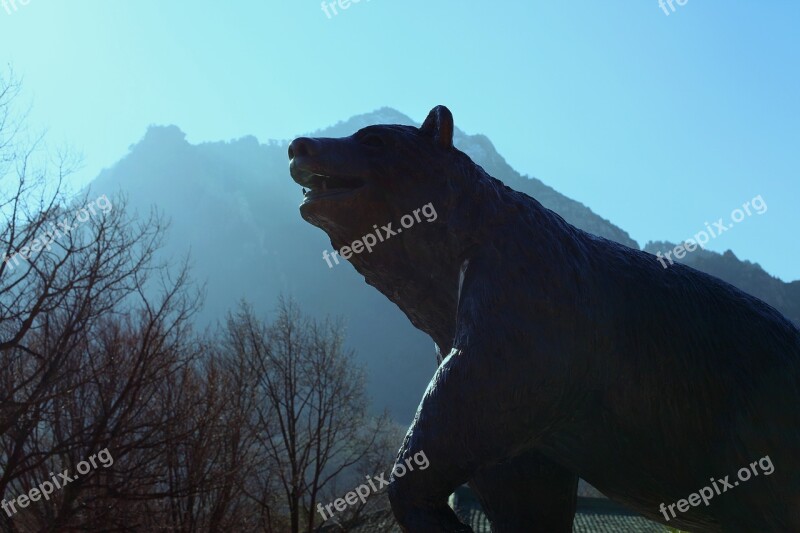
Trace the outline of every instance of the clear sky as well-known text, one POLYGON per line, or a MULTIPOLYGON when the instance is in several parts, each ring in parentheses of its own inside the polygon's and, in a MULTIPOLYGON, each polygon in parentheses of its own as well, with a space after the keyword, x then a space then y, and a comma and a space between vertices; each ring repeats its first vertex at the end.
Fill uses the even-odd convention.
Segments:
POLYGON ((434 104, 449 105, 461 130, 488 135, 513 167, 584 203, 629 232, 636 241, 686 239, 759 194, 769 211, 748 217, 708 245, 713 250, 731 249, 741 258, 753 260, 784 280, 800 279, 796 230, 800 225, 800 31, 800 1, 690 0, 667 16, 655 0, 615 1, 504 1, 362 0, 328 19, 317 0, 209 1, 33 0, 22 6, 0 10, 0 61, 10 63, 24 78, 34 123, 49 129, 51 142, 65 141, 83 151, 86 163, 75 184, 81 185, 123 156, 151 124, 177 124, 192 142, 226 140, 252 134, 263 140, 288 138, 388 104, 420 121, 434 104))

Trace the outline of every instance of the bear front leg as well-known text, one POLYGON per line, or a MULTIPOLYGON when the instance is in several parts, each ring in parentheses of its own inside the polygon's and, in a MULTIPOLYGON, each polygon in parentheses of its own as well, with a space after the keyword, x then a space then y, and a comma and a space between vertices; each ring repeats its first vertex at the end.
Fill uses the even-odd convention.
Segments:
POLYGON ((470 532, 470 528, 461 524, 447 504, 448 497, 456 488, 470 479, 482 468, 511 458, 523 452, 534 436, 529 425, 518 422, 521 406, 510 404, 518 399, 508 396, 511 392, 497 394, 496 388, 500 376, 493 376, 493 370, 472 354, 459 352, 450 355, 438 369, 425 394, 398 456, 389 489, 389 497, 395 517, 405 533, 470 532))
POLYGON ((487 517, 491 523, 493 533, 517 533, 522 531, 534 533, 572 533, 576 508, 578 476, 560 465, 554 463, 536 451, 528 451, 508 461, 478 470, 469 483, 479 500, 487 517))

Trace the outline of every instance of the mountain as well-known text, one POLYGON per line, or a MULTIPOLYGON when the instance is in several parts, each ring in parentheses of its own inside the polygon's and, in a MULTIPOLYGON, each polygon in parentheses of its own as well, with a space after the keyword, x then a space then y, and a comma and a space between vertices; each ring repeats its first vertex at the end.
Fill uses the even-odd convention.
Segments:
MULTIPOLYGON (((387 407, 399 421, 409 422, 436 366, 432 341, 412 327, 404 315, 382 295, 367 285, 348 263, 329 268, 321 254, 332 247, 323 232, 301 220, 298 209, 303 193, 288 175, 287 141, 259 142, 251 136, 228 142, 190 144, 177 126, 152 126, 122 160, 99 175, 90 186, 95 194, 124 192, 132 209, 145 213, 154 205, 172 221, 163 253, 168 260, 176 261, 190 251, 195 278, 206 287, 206 304, 199 318, 201 326, 219 320, 244 297, 261 313, 271 313, 279 294, 292 295, 306 311, 318 316, 339 315, 346 318, 348 343, 366 366, 369 378, 368 389, 377 408, 387 407)), ((454 142, 488 172, 512 187, 533 196, 577 227, 638 249, 638 245, 627 233, 578 202, 568 198, 534 178, 523 176, 510 167, 484 135, 468 135, 457 129, 454 142)), ((694 265, 735 284, 764 299, 797 321, 800 298, 800 282, 785 284, 763 272, 758 265, 737 261, 734 256, 705 253, 685 260, 700 262, 694 265)), ((383 108, 371 113, 357 116, 309 135, 343 137, 366 125, 380 123, 417 124, 393 109, 383 108)))

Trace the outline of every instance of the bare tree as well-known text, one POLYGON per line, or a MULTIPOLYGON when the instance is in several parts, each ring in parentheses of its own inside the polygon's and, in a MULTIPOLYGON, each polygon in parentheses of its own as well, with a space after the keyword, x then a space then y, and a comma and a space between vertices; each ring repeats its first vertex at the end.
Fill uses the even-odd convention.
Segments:
MULTIPOLYGON (((262 323, 244 303, 215 336, 195 334, 192 320, 201 302, 185 263, 176 267, 155 261, 166 227, 155 212, 143 221, 129 216, 124 198, 105 199, 109 207, 87 213, 90 191, 71 198, 62 187, 76 160, 63 154, 50 161, 41 136, 31 137, 25 128, 25 115, 13 112, 20 85, 11 72, 0 75, 0 255, 0 440, 0 499, 11 501, 53 477, 55 472, 76 472, 79 463, 105 449, 114 463, 90 469, 44 499, 11 513, 0 510, 0 531, 261 531, 277 533, 319 530, 316 504, 333 502, 339 490, 390 465, 394 454, 387 440, 392 429, 386 416, 370 416, 364 388, 364 372, 345 348, 341 322, 315 321, 303 316, 293 302, 281 299, 274 322, 262 323)), ((346 531, 366 512, 381 508, 386 502, 378 497, 337 517, 340 530, 346 531)))
POLYGON ((98 530, 115 521, 107 502, 139 491, 149 498, 158 497, 157 487, 163 475, 155 465, 171 443, 164 439, 164 428, 176 423, 176 415, 153 404, 163 398, 163 383, 189 365, 198 353, 191 352, 189 320, 199 301, 186 293, 187 275, 185 267, 175 272, 153 262, 165 226, 154 213, 143 222, 128 218, 123 199, 89 205, 89 191, 70 201, 61 188, 72 167, 70 157, 59 157, 55 166, 45 156, 41 137, 30 139, 25 129, 25 115, 14 114, 14 102, 19 96, 19 84, 12 74, 0 75, 0 208, 5 220, 0 232, 0 396, 0 498, 14 498, 50 478, 50 472, 72 468, 83 459, 107 446, 119 460, 114 471, 90 473, 64 488, 47 501, 18 513, 0 512, 0 528, 7 531, 57 530, 77 524, 95 524, 98 530))
MULTIPOLYGON (((0 227, 0 370, 0 461, 0 496, 5 496, 10 485, 62 450, 53 448, 53 428, 46 423, 57 401, 71 392, 68 384, 76 369, 80 348, 86 341, 86 331, 115 305, 135 290, 134 273, 148 260, 160 229, 156 221, 135 229, 124 223, 118 212, 99 212, 90 220, 75 220, 79 216, 62 192, 62 182, 71 170, 71 158, 59 157, 54 167, 41 153, 42 137, 30 139, 25 129, 25 115, 15 114, 14 105, 19 95, 19 82, 11 72, 0 76, 0 209, 6 222, 0 227), (62 231, 53 231, 60 223, 62 231)), ((12 521, 5 512, 1 517, 7 529, 14 529, 12 521)))
POLYGON ((375 419, 368 414, 364 386, 364 371, 353 362, 353 352, 345 350, 341 323, 327 320, 320 323, 302 315, 293 301, 280 299, 275 322, 268 326, 256 319, 251 308, 243 304, 228 320, 225 346, 229 359, 245 361, 240 367, 252 375, 254 396, 260 400, 256 405, 255 430, 269 464, 274 467, 273 478, 282 497, 279 502, 269 498, 274 488, 265 484, 260 492, 250 492, 263 508, 267 520, 262 524, 267 532, 280 531, 273 519, 288 514, 290 532, 313 531, 317 516, 316 506, 326 487, 358 465, 376 448, 389 423, 385 415, 375 419))
MULTIPOLYGON (((372 477, 381 473, 388 481, 390 472, 393 466, 399 444, 405 435, 408 428, 392 422, 377 428, 377 437, 374 444, 358 465, 353 468, 353 473, 358 472, 358 476, 343 476, 335 479, 325 491, 325 501, 331 502, 354 490, 357 486, 365 483, 364 475, 372 477)), ((379 523, 396 525, 386 491, 382 489, 376 493, 372 493, 366 501, 358 500, 355 504, 332 516, 326 524, 327 530, 344 533, 354 530, 365 532, 365 522, 373 522, 377 516, 379 523)), ((387 531, 378 526, 376 533, 387 531)), ((380 423, 382 419, 376 419, 374 423, 380 423)))

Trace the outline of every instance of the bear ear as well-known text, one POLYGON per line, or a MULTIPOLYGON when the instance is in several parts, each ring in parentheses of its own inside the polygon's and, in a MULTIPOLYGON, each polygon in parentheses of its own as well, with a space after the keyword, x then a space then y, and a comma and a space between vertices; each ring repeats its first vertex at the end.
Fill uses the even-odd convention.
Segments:
POLYGON ((420 128, 421 133, 432 137, 438 145, 444 148, 451 148, 453 144, 454 123, 452 114, 447 107, 440 105, 432 109, 420 128))

